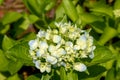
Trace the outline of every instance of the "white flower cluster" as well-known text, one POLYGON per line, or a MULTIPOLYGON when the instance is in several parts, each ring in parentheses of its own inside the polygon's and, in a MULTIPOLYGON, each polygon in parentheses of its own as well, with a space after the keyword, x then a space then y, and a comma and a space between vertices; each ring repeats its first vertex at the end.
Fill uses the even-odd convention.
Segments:
POLYGON ((45 72, 45 71, 49 73, 50 72, 52 67, 61 67, 61 66, 65 67, 65 70, 73 69, 77 71, 82 72, 86 70, 87 68, 83 61, 80 59, 85 58, 91 58, 91 60, 94 56, 94 52, 95 46, 93 44, 93 37, 89 35, 89 32, 82 30, 75 25, 71 25, 71 23, 55 23, 55 24, 57 28, 53 29, 50 29, 50 28, 45 31, 44 30, 40 30, 37 35, 37 38, 34 40, 29 41, 30 50, 29 51, 30 54, 33 59, 33 61, 35 65, 41 72, 45 72))

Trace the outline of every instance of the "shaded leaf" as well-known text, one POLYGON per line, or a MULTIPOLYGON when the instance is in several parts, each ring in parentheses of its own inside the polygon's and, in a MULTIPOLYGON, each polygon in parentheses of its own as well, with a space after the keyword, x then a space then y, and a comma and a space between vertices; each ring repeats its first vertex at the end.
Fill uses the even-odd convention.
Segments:
POLYGON ((1 21, 3 24, 4 25, 14 22, 21 18, 23 16, 19 13, 15 12, 9 12, 5 14, 1 21))
POLYGON ((112 59, 116 56, 114 55, 113 54, 107 47, 103 46, 97 46, 94 52, 95 56, 91 62, 90 65, 92 64, 103 63, 112 59))

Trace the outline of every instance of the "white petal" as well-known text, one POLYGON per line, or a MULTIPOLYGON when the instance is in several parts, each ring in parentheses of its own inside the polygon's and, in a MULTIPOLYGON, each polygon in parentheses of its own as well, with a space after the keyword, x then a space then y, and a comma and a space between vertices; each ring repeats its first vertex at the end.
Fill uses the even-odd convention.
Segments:
POLYGON ((34 61, 35 65, 36 68, 40 69, 40 60, 36 60, 38 61, 34 61))
POLYGON ((41 72, 45 72, 46 68, 47 67, 43 64, 40 65, 40 70, 41 72))
POLYGON ((37 48, 38 46, 38 41, 36 40, 30 40, 28 44, 29 44, 31 50, 33 50, 37 48))
POLYGON ((47 49, 48 47, 48 46, 47 42, 42 41, 42 43, 41 41, 39 47, 40 45, 40 49, 47 49))
POLYGON ((51 72, 51 65, 46 65, 46 72, 49 72, 47 73, 51 72))
POLYGON ((91 52, 89 55, 89 56, 92 60, 94 57, 94 52, 91 52))
POLYGON ((73 47, 73 43, 71 41, 67 41, 65 44, 66 47, 71 47, 72 48, 73 47))
POLYGON ((53 42, 55 43, 59 43, 61 40, 61 36, 57 35, 54 35, 53 38, 53 42))
POLYGON ((43 56, 45 54, 44 50, 41 49, 36 52, 36 56, 39 57, 43 56))
POLYGON ((37 35, 37 37, 41 38, 44 37, 45 37, 45 31, 42 31, 40 30, 37 35))
POLYGON ((81 63, 76 63, 73 65, 73 69, 77 71, 82 72, 86 70, 87 68, 85 64, 81 63))
POLYGON ((48 55, 46 59, 46 61, 52 64, 56 64, 57 63, 57 59, 55 57, 51 56, 48 55))
POLYGON ((85 49, 87 46, 86 40, 87 40, 85 35, 82 35, 82 37, 81 35, 79 39, 77 39, 76 44, 80 46, 80 49, 85 49))

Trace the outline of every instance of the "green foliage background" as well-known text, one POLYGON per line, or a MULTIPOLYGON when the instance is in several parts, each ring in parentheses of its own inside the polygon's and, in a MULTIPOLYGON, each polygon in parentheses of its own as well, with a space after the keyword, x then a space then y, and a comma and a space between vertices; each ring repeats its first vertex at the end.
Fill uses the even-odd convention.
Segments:
MULTIPOLYGON (((18 72, 25 66, 35 68, 31 58, 30 58, 28 50, 29 50, 28 43, 28 41, 35 38, 36 34, 39 29, 45 29, 49 26, 50 26, 54 27, 53 23, 61 21, 66 22, 70 21, 73 23, 77 24, 81 29, 92 28, 91 33, 90 33, 94 38, 95 42, 94 43, 96 46, 95 54, 95 58, 91 61, 86 63, 88 67, 88 72, 90 73, 84 72, 72 72, 66 73, 63 67, 62 69, 61 67, 60 72, 53 72, 49 74, 42 74, 39 72, 32 74, 25 79, 28 80, 99 80, 104 77, 104 80, 120 80, 120 17, 116 18, 113 12, 113 11, 117 9, 120 10, 120 0, 62 0, 60 4, 58 4, 58 0, 23 0, 23 2, 26 7, 29 11, 29 13, 24 12, 22 13, 14 12, 10 12, 6 13, 2 19, 0 21, 0 74, 0 80, 23 80, 23 76, 18 72), (55 10, 52 18, 48 16, 47 17, 47 13, 53 9, 55 10), (31 32, 29 31, 30 25, 34 26, 35 31, 31 32), (22 33, 27 32, 27 35, 22 33)), ((0 4, 2 4, 4 0, 0 0, 0 4)))

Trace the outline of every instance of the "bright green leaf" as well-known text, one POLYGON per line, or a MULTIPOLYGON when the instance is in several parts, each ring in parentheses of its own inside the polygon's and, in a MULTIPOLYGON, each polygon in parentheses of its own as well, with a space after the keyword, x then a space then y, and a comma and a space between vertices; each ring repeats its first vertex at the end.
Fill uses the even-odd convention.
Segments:
POLYGON ((16 42, 16 44, 8 50, 6 52, 7 57, 12 60, 15 61, 16 61, 16 59, 20 61, 21 63, 22 61, 24 65, 26 65, 33 66, 32 59, 29 54, 29 51, 28 42, 16 42))
POLYGON ((8 71, 12 74, 14 74, 18 72, 21 68, 23 66, 23 62, 18 60, 16 61, 14 61, 10 60, 8 66, 9 64, 8 69, 8 71))
POLYGON ((41 80, 40 77, 42 75, 38 74, 33 74, 35 75, 31 75, 25 80, 41 80))
POLYGON ((44 75, 43 74, 41 80, 50 80, 51 76, 48 74, 44 75))
POLYGON ((115 70, 116 69, 112 68, 110 70, 109 69, 105 78, 105 80, 116 80, 115 77, 115 70))
POLYGON ((63 66, 62 68, 61 66, 60 71, 60 80, 67 80, 67 77, 66 72, 63 66))
POLYGON ((113 12, 112 7, 111 7, 107 5, 103 5, 99 4, 101 5, 95 7, 91 9, 90 10, 94 12, 102 13, 110 16, 111 17, 113 17, 113 12))
POLYGON ((114 7, 114 9, 120 9, 120 0, 115 0, 114 7))
POLYGON ((71 0, 62 0, 64 9, 69 18, 74 22, 79 18, 78 13, 77 15, 77 11, 74 5, 71 0))
POLYGON ((21 80, 18 74, 15 74, 11 76, 7 79, 5 80, 21 80))
POLYGON ((4 54, 2 50, 0 50, 0 71, 6 71, 8 66, 8 61, 4 54))
POLYGON ((14 45, 15 45, 15 41, 5 35, 2 42, 2 47, 4 50, 8 50, 10 48, 14 45))
POLYGON ((0 75, 0 80, 6 80, 6 78, 1 72, 0 75))
POLYGON ((23 16, 19 13, 15 12, 9 12, 5 14, 1 21, 2 21, 3 25, 5 25, 16 21, 22 17, 23 16))
POLYGON ((0 6, 2 4, 4 0, 0 0, 0 6))
POLYGON ((87 13, 83 13, 79 15, 81 16, 80 17, 82 21, 82 23, 88 23, 86 24, 91 23, 92 23, 96 21, 103 21, 102 17, 94 15, 94 14, 87 13))
POLYGON ((31 15, 28 16, 29 20, 32 25, 34 23, 38 20, 40 19, 36 16, 31 14, 31 15))

